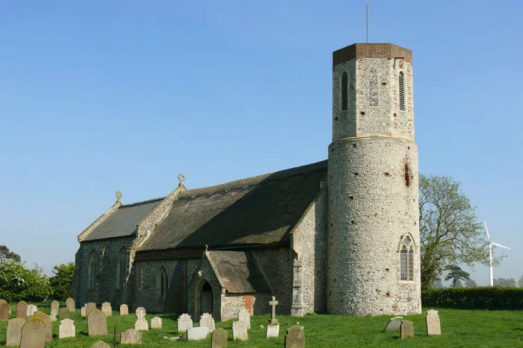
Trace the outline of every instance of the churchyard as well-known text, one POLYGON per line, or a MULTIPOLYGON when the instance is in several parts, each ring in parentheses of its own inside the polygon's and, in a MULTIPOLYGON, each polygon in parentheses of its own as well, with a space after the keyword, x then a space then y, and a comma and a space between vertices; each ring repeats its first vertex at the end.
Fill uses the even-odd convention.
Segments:
MULTIPOLYGON (((382 332, 391 316, 354 317, 314 314, 299 318, 288 316, 278 316, 280 331, 277 338, 266 339, 267 324, 271 318, 270 314, 250 317, 251 327, 248 331, 248 341, 233 341, 232 327, 234 320, 216 323, 215 326, 226 330, 228 335, 227 347, 284 347, 286 329, 297 325, 305 328, 305 347, 327 347, 331 348, 342 347, 514 347, 523 345, 523 311, 452 310, 448 309, 439 309, 439 315, 441 322, 441 336, 427 336, 426 314, 404 316, 405 320, 412 321, 415 337, 401 340, 399 331, 382 332)), ((211 334, 207 339, 199 341, 186 341, 184 337, 175 341, 170 339, 178 336, 178 314, 164 314, 156 315, 148 313, 143 316, 139 312, 140 318, 132 311, 125 317, 115 310, 106 318, 107 334, 90 337, 86 318, 82 317, 80 308, 76 308, 76 312, 70 313, 69 318, 74 321, 76 337, 72 338, 59 339, 60 313, 52 324, 52 340, 45 343, 45 347, 83 347, 88 348, 101 340, 113 346, 115 326, 117 331, 116 342, 120 346, 120 333, 137 325, 148 325, 149 331, 142 331, 142 344, 132 346, 147 348, 166 347, 211 347, 211 334), (161 319, 162 329, 154 329, 158 320, 151 320, 157 316, 161 319)), ((56 313, 50 302, 36 303, 38 310, 47 314, 56 313)), ((0 346, 6 346, 6 322, 0 322, 0 346)), ((11 304, 11 313, 8 318, 16 318, 16 304, 11 304)), ((108 309, 99 308, 97 315, 104 316, 108 309)), ((59 308, 65 307, 65 303, 60 303, 59 308)), ((200 326, 194 322, 195 327, 200 326)))

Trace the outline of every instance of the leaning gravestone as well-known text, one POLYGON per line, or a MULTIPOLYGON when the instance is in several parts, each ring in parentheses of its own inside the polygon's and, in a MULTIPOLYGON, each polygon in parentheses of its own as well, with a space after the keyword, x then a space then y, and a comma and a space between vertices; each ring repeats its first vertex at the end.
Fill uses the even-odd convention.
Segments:
POLYGON ((9 304, 4 300, 0 300, 0 321, 4 321, 4 322, 8 321, 9 318, 10 308, 9 304))
POLYGON ((20 348, 44 348, 46 339, 47 328, 44 320, 38 317, 33 317, 28 319, 22 329, 22 335, 20 344, 20 348))
POLYGON ((50 318, 46 313, 39 311, 37 311, 34 315, 34 316, 43 320, 46 326, 46 335, 45 340, 48 342, 52 340, 52 322, 50 318))
POLYGON ((287 333, 285 339, 285 348, 304 348, 305 346, 305 342, 304 327, 302 326, 294 326, 288 329, 287 328, 287 333))
POLYGON ((187 330, 187 340, 189 341, 202 340, 207 339, 207 338, 209 334, 209 328, 207 327, 194 327, 187 330))
POLYGON ((58 313, 60 319, 64 319, 69 318, 70 313, 68 309, 69 308, 62 307, 64 308, 60 308, 59 313, 59 315, 58 313))
POLYGON ((178 332, 180 333, 184 333, 189 329, 193 327, 193 322, 190 315, 189 315, 185 313, 181 315, 180 316, 177 320, 178 328, 178 332))
POLYGON ((149 329, 147 320, 145 319, 146 311, 143 307, 138 307, 135 312, 138 319, 135 323, 135 330, 144 331, 148 331, 149 329))
POLYGON ((400 327, 400 335, 401 339, 405 339, 409 337, 414 337, 414 332, 413 323, 412 321, 404 320, 403 320, 400 327))
POLYGON ((26 321, 25 319, 21 318, 14 318, 16 319, 12 319, 8 320, 7 324, 6 339, 6 346, 14 346, 18 347, 19 346, 21 341, 22 329, 26 321))
POLYGON ((17 305, 17 318, 27 319, 27 310, 28 306, 26 302, 24 301, 20 301, 17 305))
POLYGON ((438 311, 434 310, 429 310, 426 315, 427 333, 429 336, 432 335, 441 335, 441 331, 440 320, 438 313, 438 311))
POLYGON ((200 318, 200 326, 203 327, 207 327, 209 328, 209 332, 212 333, 215 329, 215 322, 211 314, 207 313, 204 313, 200 318))
POLYGON ((108 334, 107 327, 107 323, 105 314, 101 311, 95 308, 88 316, 88 328, 89 336, 95 336, 104 335, 108 334))
POLYGON ((403 318, 401 317, 393 317, 395 318, 391 318, 387 324, 383 332, 399 331, 400 330, 401 322, 403 318))
POLYGON ((141 344, 142 342, 142 334, 140 331, 133 329, 129 329, 121 333, 120 340, 121 345, 125 344, 141 344))
POLYGON ((29 306, 28 304, 27 311, 27 317, 32 316, 38 311, 38 309, 36 305, 30 304, 29 306))
POLYGON ((60 321, 59 332, 59 337, 60 339, 65 338, 75 337, 75 328, 74 321, 70 319, 64 319, 60 321))
POLYGON ((120 307, 120 314, 121 316, 125 316, 129 314, 128 309, 128 305, 126 304, 122 304, 120 307))
POLYGON ((51 302, 51 310, 56 309, 57 314, 58 312, 60 307, 60 303, 57 301, 55 300, 51 302))
POLYGON ((248 332, 244 321, 235 321, 232 326, 233 336, 233 340, 248 340, 248 332))
POLYGON ((90 303, 87 303, 86 308, 86 317, 88 317, 91 311, 94 311, 92 310, 96 309, 96 304, 92 302, 88 302, 90 303))
POLYGON ((97 342, 90 347, 91 348, 111 348, 111 346, 105 342, 101 341, 99 341, 97 342))
POLYGON ((162 320, 161 318, 156 316, 151 319, 151 329, 162 329, 162 320))
POLYGON ((239 311, 238 316, 238 320, 244 322, 247 329, 249 329, 251 328, 250 317, 250 312, 245 308, 241 308, 239 311))
POLYGON ((217 328, 212 334, 212 341, 211 348, 226 348, 227 346, 228 335, 227 331, 221 328, 217 328))
POLYGON ((75 312, 76 309, 75 306, 76 305, 74 299, 70 297, 66 299, 66 307, 70 313, 75 312))
POLYGON ((112 308, 111 303, 107 302, 104 302, 102 305, 102 312, 108 317, 112 315, 112 308))

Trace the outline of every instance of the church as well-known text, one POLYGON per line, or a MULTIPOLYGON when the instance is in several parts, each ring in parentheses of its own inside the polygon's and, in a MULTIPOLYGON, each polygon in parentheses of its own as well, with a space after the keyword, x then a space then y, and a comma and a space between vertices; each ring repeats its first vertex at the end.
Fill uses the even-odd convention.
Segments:
POLYGON ((412 51, 392 44, 367 43, 350 45, 333 53, 332 141, 325 161, 204 188, 186 188, 182 173, 177 187, 164 197, 131 204, 121 203, 122 194, 118 191, 116 202, 77 236, 80 246, 76 254, 76 271, 72 291, 78 304, 110 302, 115 308, 124 303, 135 309, 140 306, 157 313, 188 313, 197 322, 202 313, 211 313, 216 321, 235 318, 240 308, 247 308, 253 316, 270 313, 269 301, 274 295, 278 302, 277 312, 282 315, 302 316, 314 312, 348 315, 393 315, 421 313, 420 248, 418 193, 418 156, 414 130, 412 51))

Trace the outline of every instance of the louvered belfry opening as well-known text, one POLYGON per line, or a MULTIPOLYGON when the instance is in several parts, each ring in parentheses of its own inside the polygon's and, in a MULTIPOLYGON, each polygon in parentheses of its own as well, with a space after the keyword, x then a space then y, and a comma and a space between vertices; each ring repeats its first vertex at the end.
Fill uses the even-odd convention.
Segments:
POLYGON ((404 111, 405 109, 405 97, 404 80, 404 76, 403 72, 400 72, 399 77, 399 94, 400 110, 404 111))

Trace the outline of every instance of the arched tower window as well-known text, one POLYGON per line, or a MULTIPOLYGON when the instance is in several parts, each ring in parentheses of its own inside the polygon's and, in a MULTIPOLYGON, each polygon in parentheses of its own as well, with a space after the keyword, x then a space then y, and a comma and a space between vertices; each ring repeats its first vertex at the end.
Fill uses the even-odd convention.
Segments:
POLYGON ((126 280, 126 275, 128 270, 129 264, 129 255, 126 249, 127 248, 121 248, 118 255, 118 259, 116 273, 116 289, 120 289, 122 287, 126 280))
POLYGON ((156 281, 157 296, 158 300, 162 301, 165 300, 167 292, 168 286, 168 280, 167 273, 164 267, 165 266, 161 266, 157 273, 157 283, 156 281))
POLYGON ((408 235, 404 237, 400 245, 400 280, 405 281, 414 281, 414 244, 412 238, 408 235))
POLYGON ((405 163, 404 169, 405 183, 407 187, 410 187, 412 183, 413 177, 411 169, 409 164, 407 163, 405 163))
POLYGON ((341 109, 343 110, 347 110, 348 106, 348 76, 346 72, 343 72, 341 82, 341 109))
POLYGON ((97 280, 99 268, 99 257, 97 252, 93 250, 90 254, 88 264, 88 288, 90 289, 94 289, 97 283, 97 280))
POLYGON ((399 98, 400 110, 404 111, 405 109, 405 94, 404 77, 404 73, 402 72, 400 72, 399 77, 399 98))

